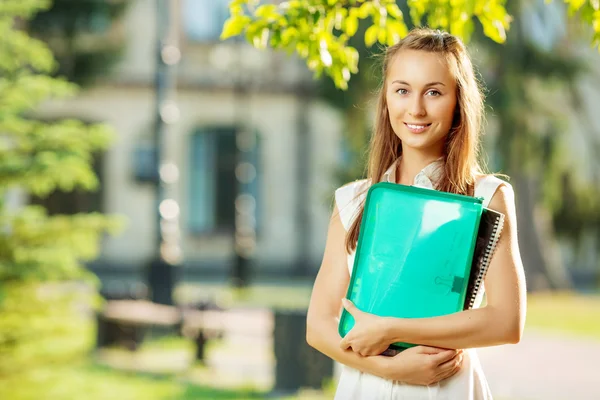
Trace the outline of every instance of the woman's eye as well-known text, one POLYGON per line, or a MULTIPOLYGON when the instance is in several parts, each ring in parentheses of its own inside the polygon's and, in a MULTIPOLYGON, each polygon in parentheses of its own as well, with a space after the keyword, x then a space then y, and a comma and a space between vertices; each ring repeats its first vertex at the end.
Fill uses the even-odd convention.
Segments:
POLYGON ((442 94, 439 91, 435 90, 431 90, 427 92, 427 95, 432 96, 439 96, 442 94))
POLYGON ((397 93, 403 95, 408 93, 407 89, 399 89, 398 88, 397 93))

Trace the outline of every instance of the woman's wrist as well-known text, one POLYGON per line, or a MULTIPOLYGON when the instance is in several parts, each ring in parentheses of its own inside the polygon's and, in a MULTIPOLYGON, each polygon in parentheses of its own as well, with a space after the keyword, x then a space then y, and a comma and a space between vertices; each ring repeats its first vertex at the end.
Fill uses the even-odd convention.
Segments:
POLYGON ((397 323, 397 318, 385 317, 383 320, 383 334, 386 342, 390 342, 388 343, 391 344, 400 341, 398 340, 397 323))
POLYGON ((390 380, 394 380, 395 371, 393 371, 391 360, 391 357, 385 356, 375 356, 377 368, 379 373, 375 374, 385 379, 390 380))
POLYGON ((381 358, 380 363, 381 373, 381 377, 387 380, 398 381, 403 381, 405 376, 403 374, 403 365, 400 361, 400 357, 396 356, 377 356, 381 358))

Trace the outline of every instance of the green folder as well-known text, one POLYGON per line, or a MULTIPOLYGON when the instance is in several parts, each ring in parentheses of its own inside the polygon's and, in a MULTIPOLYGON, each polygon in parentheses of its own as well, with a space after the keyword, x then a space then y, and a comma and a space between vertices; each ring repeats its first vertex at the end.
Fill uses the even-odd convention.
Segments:
MULTIPOLYGON (((482 199, 422 188, 382 182, 372 185, 367 194, 353 268, 347 296, 358 308, 366 312, 385 317, 412 318, 432 317, 454 313, 464 309, 479 225, 483 210, 482 199)), ((343 338, 354 325, 354 318, 344 310, 340 318, 339 333, 343 338)), ((408 343, 395 343, 390 347, 400 350, 415 345, 408 343)))

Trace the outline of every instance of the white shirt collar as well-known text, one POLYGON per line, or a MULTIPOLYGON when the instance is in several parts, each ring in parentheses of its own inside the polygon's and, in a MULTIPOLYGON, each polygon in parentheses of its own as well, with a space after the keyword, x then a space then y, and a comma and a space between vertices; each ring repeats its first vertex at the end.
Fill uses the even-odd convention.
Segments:
MULTIPOLYGON (((435 189, 435 188, 441 179, 444 171, 444 157, 440 157, 421 170, 414 178, 413 186, 431 189, 435 189)), ((396 166, 400 159, 399 157, 386 171, 382 177, 382 181, 387 182, 392 182, 392 176, 395 176, 396 166)))

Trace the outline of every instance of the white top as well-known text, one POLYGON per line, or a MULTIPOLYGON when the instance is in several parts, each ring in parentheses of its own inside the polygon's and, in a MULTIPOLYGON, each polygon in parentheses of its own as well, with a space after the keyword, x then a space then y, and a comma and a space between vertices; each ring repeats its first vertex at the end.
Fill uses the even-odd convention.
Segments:
MULTIPOLYGON (((344 366, 338 384, 335 400, 393 400, 406 399, 417 400, 422 399, 433 400, 491 400, 492 398, 475 349, 468 349, 463 355, 463 365, 460 371, 452 377, 430 386, 416 386, 388 380, 344 366)), ((370 183, 367 179, 356 181, 337 189, 335 193, 335 198, 341 221, 346 231, 350 228, 365 198, 370 183)), ((432 189, 438 182, 443 171, 443 159, 438 159, 424 168, 415 178, 414 186, 432 189)), ((488 205, 498 187, 505 182, 494 176, 489 175, 483 177, 476 182, 475 191, 475 197, 482 197, 484 207, 488 205)), ((395 181, 394 173, 396 162, 383 175, 382 181, 395 181)), ((481 305, 485 289, 483 285, 475 301, 475 309, 481 305)), ((347 258, 349 272, 351 275, 355 256, 354 250, 347 258)))

